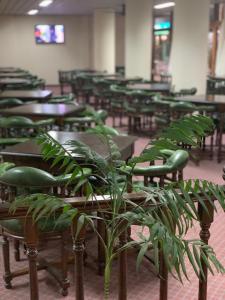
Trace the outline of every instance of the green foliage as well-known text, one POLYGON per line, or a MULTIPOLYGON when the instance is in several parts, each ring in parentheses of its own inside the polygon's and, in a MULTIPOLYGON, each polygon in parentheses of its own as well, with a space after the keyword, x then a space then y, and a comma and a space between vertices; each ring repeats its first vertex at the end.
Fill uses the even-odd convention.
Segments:
POLYGON ((159 155, 159 151, 165 149, 175 150, 179 149, 185 145, 190 146, 194 148, 199 147, 201 141, 203 137, 205 137, 210 133, 214 131, 215 126, 212 119, 208 117, 200 115, 194 115, 190 116, 185 116, 184 118, 177 120, 173 122, 166 128, 162 132, 155 140, 151 141, 147 147, 142 153, 139 157, 133 157, 130 161, 130 163, 140 163, 146 161, 154 161, 159 155))
MULTIPOLYGON (((218 200, 221 206, 225 209, 225 196, 223 188, 210 182, 197 180, 190 180, 169 185, 164 188, 143 188, 145 199, 143 203, 135 203, 125 194, 127 187, 127 178, 121 186, 118 166, 125 164, 121 159, 119 151, 110 135, 102 128, 99 135, 101 139, 108 147, 109 156, 107 161, 101 156, 86 145, 77 141, 70 141, 63 145, 58 144, 49 134, 40 134, 38 141, 41 146, 44 159, 52 161, 52 166, 59 166, 65 173, 72 172, 72 179, 83 168, 76 162, 76 158, 82 156, 87 164, 93 166, 93 175, 99 184, 89 178, 81 178, 75 189, 86 183, 86 196, 97 201, 96 194, 104 196, 106 189, 110 199, 108 209, 101 211, 101 217, 84 214, 79 215, 78 222, 78 229, 74 238, 76 239, 81 229, 87 223, 91 224, 97 234, 101 238, 92 220, 101 218, 106 228, 107 236, 106 242, 102 240, 106 254, 105 281, 105 298, 109 298, 109 287, 112 261, 120 252, 136 244, 141 248, 137 258, 137 266, 138 268, 150 244, 153 249, 155 266, 159 271, 159 248, 162 253, 169 272, 182 282, 182 275, 188 278, 185 257, 189 261, 197 276, 203 276, 203 262, 212 274, 216 271, 223 273, 224 269, 218 260, 212 248, 199 240, 186 240, 186 234, 193 225, 193 221, 200 221, 200 216, 195 204, 200 204, 204 212, 210 214, 210 210, 217 210, 213 201, 218 200), (140 234, 138 243, 133 241, 119 248, 117 242, 120 235, 132 225, 137 223, 148 230, 149 235, 145 236, 140 234)), ((184 118, 173 123, 161 133, 156 140, 152 141, 139 157, 131 158, 129 163, 133 168, 136 163, 155 160, 162 155, 160 150, 165 149, 176 150, 187 144, 193 147, 197 147, 203 138, 214 129, 213 120, 203 116, 193 116, 184 118)), ((76 209, 59 199, 46 195, 35 194, 25 198, 19 198, 12 204, 12 210, 21 205, 28 205, 31 213, 36 221, 43 216, 48 217, 57 212, 60 221, 70 218, 71 222, 79 213, 76 209)), ((132 174, 132 167, 131 172, 128 176, 132 174)))

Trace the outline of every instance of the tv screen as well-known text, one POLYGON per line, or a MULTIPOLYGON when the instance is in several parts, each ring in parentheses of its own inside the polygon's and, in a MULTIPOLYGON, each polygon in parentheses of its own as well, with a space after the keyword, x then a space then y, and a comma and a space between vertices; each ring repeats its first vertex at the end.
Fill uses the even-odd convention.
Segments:
POLYGON ((36 25, 35 28, 35 39, 37 44, 63 44, 64 42, 64 25, 36 25))

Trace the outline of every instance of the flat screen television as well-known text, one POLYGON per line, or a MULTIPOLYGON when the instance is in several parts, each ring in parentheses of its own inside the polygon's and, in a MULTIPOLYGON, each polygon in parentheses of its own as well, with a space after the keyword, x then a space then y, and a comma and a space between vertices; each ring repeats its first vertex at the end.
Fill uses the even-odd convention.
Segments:
POLYGON ((42 24, 38 25, 35 25, 35 39, 37 44, 63 44, 65 41, 64 25, 53 25, 42 24))

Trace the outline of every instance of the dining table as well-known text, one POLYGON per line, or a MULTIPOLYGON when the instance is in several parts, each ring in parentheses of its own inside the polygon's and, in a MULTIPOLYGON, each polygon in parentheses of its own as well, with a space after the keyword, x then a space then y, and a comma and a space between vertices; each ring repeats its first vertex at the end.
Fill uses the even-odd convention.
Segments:
POLYGON ((1 69, 0 72, 0 78, 25 78, 29 76, 30 76, 30 74, 26 72, 1 72, 1 69))
POLYGON ((17 86, 26 84, 30 84, 31 81, 27 79, 23 78, 0 78, 0 90, 4 90, 7 85, 12 85, 17 86))
POLYGON ((207 95, 202 94, 202 95, 182 96, 176 97, 175 100, 177 101, 181 101, 186 102, 184 101, 190 102, 196 105, 205 105, 212 106, 214 112, 218 114, 217 115, 219 121, 218 128, 218 137, 217 141, 218 143, 217 160, 219 164, 222 160, 222 139, 224 130, 225 120, 225 95, 207 95))
POLYGON ((136 84, 131 84, 127 85, 128 88, 132 90, 140 90, 148 92, 157 93, 169 94, 171 90, 171 85, 168 83, 134 83, 136 84))
POLYGON ((0 72, 3 73, 18 72, 16 73, 24 72, 24 70, 12 67, 0 67, 0 72))
POLYGON ((27 104, 14 107, 6 109, 3 109, 0 111, 1 115, 6 116, 22 116, 27 117, 33 120, 40 120, 48 118, 54 118, 55 120, 55 124, 61 127, 64 123, 64 118, 67 117, 76 116, 85 109, 85 107, 81 105, 77 104, 55 104, 37 103, 33 103, 31 104, 27 104))
MULTIPOLYGON (((29 273, 33 275, 29 285, 30 291, 30 300, 39 300, 38 274, 38 270, 37 266, 39 253, 38 249, 39 241, 37 226, 34 226, 34 221, 31 214, 28 210, 28 206, 20 206, 15 211, 10 208, 10 203, 7 202, 3 203, 0 202, 0 220, 8 220, 14 218, 20 219, 24 224, 24 233, 26 242, 27 258, 29 262, 29 273)), ((84 266, 83 258, 86 250, 87 243, 85 243, 87 231, 86 228, 86 223, 82 224, 78 222, 79 218, 74 218, 71 225, 72 230, 71 235, 77 233, 75 238, 72 239, 72 248, 74 255, 74 299, 79 300, 83 300, 85 292, 85 278, 84 274, 89 271, 84 266)), ((109 195, 102 195, 93 197, 74 197, 61 199, 64 203, 78 210, 78 217, 82 214, 94 214, 108 211, 110 216, 111 212, 110 209, 112 201, 109 195)), ((194 233, 197 239, 200 234, 201 244, 208 244, 209 238, 212 232, 211 228, 214 222, 214 210, 209 200, 205 199, 203 203, 197 200, 197 210, 199 213, 199 226, 194 233)), ((127 299, 128 285, 127 286, 128 258, 128 247, 123 247, 129 242, 127 235, 122 232, 119 238, 122 251, 118 251, 117 259, 118 261, 118 269, 117 273, 118 281, 118 299, 127 299)), ((156 200, 153 202, 149 200, 147 194, 143 192, 135 192, 133 193, 122 195, 126 201, 126 211, 132 210, 136 207, 144 207, 152 210, 160 209, 160 202, 156 200)), ((159 275, 159 299, 164 300, 168 300, 169 284, 168 267, 162 255, 159 255, 160 272, 159 275)), ((198 299, 207 299, 207 286, 209 282, 208 275, 208 270, 205 263, 205 259, 202 255, 203 251, 200 251, 200 258, 202 262, 202 273, 199 279, 198 299)), ((106 237, 99 233, 99 239, 106 237)), ((100 218, 95 221, 101 222, 100 218)))
POLYGON ((52 95, 53 94, 51 90, 42 90, 38 89, 36 90, 7 90, 0 92, 0 99, 15 98, 19 99, 23 101, 28 101, 35 100, 39 102, 46 102, 52 95))
MULTIPOLYGON (((0 155, 1 155, 4 161, 12 162, 19 166, 28 166, 37 167, 44 170, 53 172, 55 170, 56 174, 58 171, 58 167, 53 169, 51 167, 51 162, 43 160, 41 152, 41 146, 37 144, 36 138, 31 140, 12 146, 7 147, 0 151, 0 155)), ((90 149, 94 151, 105 159, 109 159, 110 153, 108 146, 99 135, 91 133, 81 132, 50 131, 48 132, 51 137, 61 145, 62 145, 69 150, 69 146, 64 145, 69 141, 73 140, 81 142, 87 145, 90 149)), ((127 160, 133 155, 134 151, 134 144, 138 137, 130 136, 121 135, 117 136, 113 136, 113 140, 117 146, 121 154, 121 159, 127 160)), ((85 159, 82 155, 74 153, 73 156, 77 163, 84 163, 85 159)))
POLYGON ((140 79, 142 78, 135 77, 137 78, 133 77, 127 77, 115 75, 111 76, 107 76, 106 79, 108 81, 112 81, 110 82, 115 83, 119 82, 123 84, 126 84, 130 83, 135 82, 140 79))

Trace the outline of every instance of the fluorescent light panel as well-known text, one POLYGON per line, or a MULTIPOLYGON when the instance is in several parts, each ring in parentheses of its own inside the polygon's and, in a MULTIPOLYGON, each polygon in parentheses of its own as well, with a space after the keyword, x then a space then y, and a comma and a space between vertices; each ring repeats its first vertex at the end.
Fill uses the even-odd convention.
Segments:
POLYGON ((46 7, 52 4, 53 0, 44 0, 40 2, 39 5, 41 7, 46 7))
POLYGON ((160 4, 154 6, 155 9, 162 9, 171 7, 175 6, 175 2, 168 2, 160 4))
POLYGON ((37 9, 33 9, 27 12, 29 13, 26 14, 31 15, 35 15, 39 12, 38 11, 37 9))

